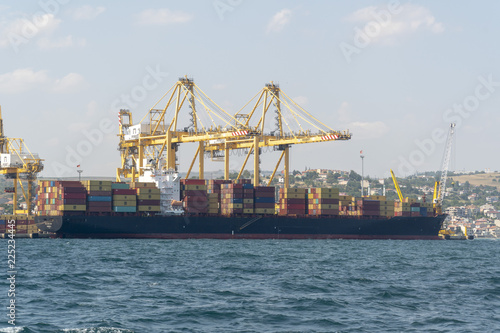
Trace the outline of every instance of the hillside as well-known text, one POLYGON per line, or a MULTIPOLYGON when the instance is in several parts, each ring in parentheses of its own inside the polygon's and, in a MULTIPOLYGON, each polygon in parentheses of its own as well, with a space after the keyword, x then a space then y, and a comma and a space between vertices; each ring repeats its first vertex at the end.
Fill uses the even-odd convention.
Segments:
POLYGON ((480 173, 476 174, 465 175, 455 176, 448 176, 455 181, 459 181, 460 183, 464 183, 467 181, 472 185, 477 186, 481 185, 488 186, 493 186, 500 190, 500 173, 480 173))

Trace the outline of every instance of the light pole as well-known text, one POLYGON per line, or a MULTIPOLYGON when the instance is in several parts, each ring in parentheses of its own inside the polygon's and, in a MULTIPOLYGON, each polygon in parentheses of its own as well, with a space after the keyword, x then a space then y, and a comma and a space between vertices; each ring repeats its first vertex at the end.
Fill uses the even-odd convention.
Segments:
MULTIPOLYGON (((79 181, 81 181, 81 175, 83 171, 84 170, 78 169, 77 170, 78 174, 79 172, 79 181)), ((81 166, 79 165, 76 167, 78 168, 81 166)))
POLYGON ((361 197, 365 196, 364 195, 364 156, 362 150, 360 152, 360 157, 362 161, 362 174, 361 191, 361 197))

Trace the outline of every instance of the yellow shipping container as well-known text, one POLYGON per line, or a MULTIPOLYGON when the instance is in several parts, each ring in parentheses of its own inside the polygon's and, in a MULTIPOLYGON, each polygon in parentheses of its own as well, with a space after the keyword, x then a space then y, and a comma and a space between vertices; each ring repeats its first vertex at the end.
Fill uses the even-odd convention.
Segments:
POLYGON ((136 189, 138 194, 160 194, 160 189, 156 188, 138 188, 136 189))
POLYGON ((257 214, 275 214, 275 209, 269 208, 255 208, 254 211, 257 214))
POLYGON ((280 196, 281 198, 296 199, 304 199, 306 198, 306 194, 304 193, 287 193, 283 197, 281 193, 280 196))
POLYGON ((284 193, 287 194, 291 194, 295 193, 304 194, 307 192, 307 189, 303 188, 284 188, 284 193))
POLYGON ((322 194, 339 194, 339 189, 337 188, 312 188, 308 191, 311 195, 311 193, 322 194))
POLYGON ((111 192, 111 189, 112 191, 111 185, 107 186, 95 185, 88 185, 90 186, 85 186, 88 191, 106 191, 111 192))
POLYGON ((137 194, 137 199, 140 200, 160 200, 160 194, 139 194, 138 196, 137 194))
POLYGON ((86 211, 86 205, 60 205, 59 208, 60 211, 86 211))
POLYGON ((254 209, 243 209, 243 214, 252 214, 254 213, 254 209))
POLYGON ((352 196, 344 195, 339 195, 339 200, 346 201, 350 201, 352 200, 352 196))
POLYGON ((243 208, 243 204, 233 203, 231 203, 223 206, 226 208, 234 209, 243 208))
POLYGON ((243 203, 246 204, 244 203, 249 204, 254 203, 254 200, 252 199, 243 199, 243 203))
POLYGON ((207 212, 210 214, 218 214, 219 212, 218 208, 209 208, 207 212))
POLYGON ((135 207, 137 203, 136 204, 136 200, 127 200, 129 201, 121 200, 114 200, 113 202, 113 206, 122 206, 131 207, 135 207))
POLYGON ((118 201, 131 201, 131 200, 135 201, 137 198, 137 196, 135 195, 113 195, 112 198, 113 202, 118 201))
POLYGON ((112 183, 112 181, 94 180, 86 180, 80 182, 85 186, 107 186, 111 187, 112 183))
POLYGON ((156 188, 156 184, 153 182, 131 182, 130 184, 130 188, 156 188))
POLYGON ((27 225, 16 225, 16 230, 27 230, 27 225))
POLYGON ((370 198, 371 199, 373 200, 386 201, 386 197, 384 196, 375 195, 371 195, 370 198))
POLYGON ((161 210, 160 206, 153 206, 140 205, 136 207, 139 212, 160 212, 161 210))

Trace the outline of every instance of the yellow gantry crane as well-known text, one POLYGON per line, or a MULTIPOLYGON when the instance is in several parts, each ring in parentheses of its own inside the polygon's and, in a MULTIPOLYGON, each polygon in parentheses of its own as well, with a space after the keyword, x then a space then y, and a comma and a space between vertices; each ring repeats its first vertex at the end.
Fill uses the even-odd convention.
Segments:
POLYGON ((13 179, 13 188, 5 188, 5 191, 13 193, 13 214, 19 214, 28 215, 32 213, 33 195, 35 192, 37 174, 43 170, 43 160, 39 158, 37 154, 32 154, 24 143, 23 139, 19 138, 7 138, 4 133, 2 116, 0 106, 0 174, 5 175, 9 179, 13 179), (18 189, 19 187, 26 203, 26 209, 18 209, 18 189), (23 181, 27 181, 27 186, 23 186, 23 181))
POLYGON ((119 134, 120 138, 119 149, 121 153, 121 167, 117 169, 117 180, 121 177, 134 179, 144 175, 145 170, 151 169, 158 170, 177 170, 176 153, 179 143, 198 143, 198 148, 191 164, 191 169, 196 159, 199 159, 199 177, 204 179, 204 164, 205 142, 213 140, 222 140, 243 137, 251 135, 249 128, 221 108, 206 95, 190 78, 185 77, 179 79, 175 85, 153 106, 139 124, 133 125, 131 112, 127 110, 119 110, 119 134), (166 103, 164 107, 156 108, 162 101, 166 103), (188 124, 179 130, 181 123, 188 124), (187 109, 187 112, 180 112, 187 109))
POLYGON ((184 77, 179 80, 150 110, 138 125, 132 123, 132 114, 127 110, 119 110, 120 136, 121 167, 117 169, 117 180, 122 177, 134 179, 150 168, 158 170, 167 169, 176 170, 176 152, 180 143, 197 142, 198 148, 187 173, 188 178, 196 160, 199 160, 199 178, 204 178, 204 154, 210 155, 213 160, 223 160, 225 179, 229 179, 229 160, 231 150, 248 150, 246 157, 238 177, 240 177, 251 154, 254 153, 254 185, 259 185, 261 147, 270 147, 274 150, 281 151, 281 155, 271 178, 273 178, 284 157, 284 169, 285 186, 289 187, 289 148, 294 144, 298 144, 351 139, 351 134, 347 131, 335 131, 320 122, 282 92, 277 84, 269 83, 233 117, 209 98, 191 79, 184 77), (267 119, 272 119, 276 121, 274 128, 268 124, 267 119), (189 126, 179 129, 180 123, 188 121, 189 126), (163 100, 167 104, 161 109, 156 108, 163 100), (243 112, 248 106, 252 106, 248 113, 243 112), (180 112, 184 108, 189 108, 188 112, 180 112))
POLYGON ((259 185, 260 163, 260 153, 262 147, 270 147, 276 151, 282 151, 271 176, 268 185, 270 184, 282 160, 284 159, 284 186, 289 188, 289 179, 290 169, 289 162, 291 145, 351 139, 350 131, 340 131, 334 130, 322 123, 284 93, 276 83, 270 82, 262 89, 235 115, 236 119, 243 123, 245 127, 250 129, 253 135, 245 138, 230 138, 224 141, 210 141, 204 149, 216 153, 224 150, 225 162, 225 179, 229 174, 229 150, 238 149, 248 149, 247 155, 238 175, 240 177, 251 154, 254 153, 254 184, 259 185), (269 124, 269 120, 274 120, 275 124, 269 124))

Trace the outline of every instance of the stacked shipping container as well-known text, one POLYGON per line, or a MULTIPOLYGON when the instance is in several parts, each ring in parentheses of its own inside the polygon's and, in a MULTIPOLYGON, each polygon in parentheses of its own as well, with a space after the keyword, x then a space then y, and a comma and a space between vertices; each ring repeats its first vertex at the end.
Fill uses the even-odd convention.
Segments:
POLYGON ((254 188, 254 213, 259 214, 275 214, 275 187, 267 186, 258 186, 254 188))
POLYGON ((243 214, 243 207, 244 187, 243 189, 244 184, 221 184, 221 214, 226 215, 239 214, 243 214))
POLYGON ((306 189, 302 188, 280 188, 279 193, 279 215, 302 215, 306 214, 307 206, 306 189))
POLYGON ((208 213, 208 208, 207 187, 204 179, 181 179, 181 198, 185 212, 193 214, 203 214, 208 213))
POLYGON ((160 189, 156 188, 155 183, 137 183, 133 185, 139 186, 133 189, 137 196, 137 211, 151 214, 155 214, 161 212, 161 194, 160 189))
POLYGON ((87 191, 79 181, 39 181, 39 185, 37 193, 37 205, 39 214, 43 215, 52 216, 62 215, 66 213, 71 214, 72 212, 77 213, 85 212, 87 208, 86 204, 87 200, 87 191))
POLYGON ((308 214, 316 216, 333 215, 339 215, 339 188, 309 188, 308 191, 308 214))
POLYGON ((9 233, 13 230, 13 234, 35 234, 40 232, 34 221, 34 216, 18 215, 0 215, 0 233, 9 233), (8 225, 13 225, 16 226, 12 229, 8 225), (11 223, 8 222, 11 221, 11 223))
POLYGON ((380 216, 380 201, 378 200, 373 200, 365 198, 361 198, 363 199, 357 200, 357 202, 358 214, 362 216, 380 216))
POLYGON ((112 181, 87 180, 81 182, 83 186, 85 186, 87 193, 87 212, 96 213, 108 213, 112 211, 112 187, 111 189, 112 181))

